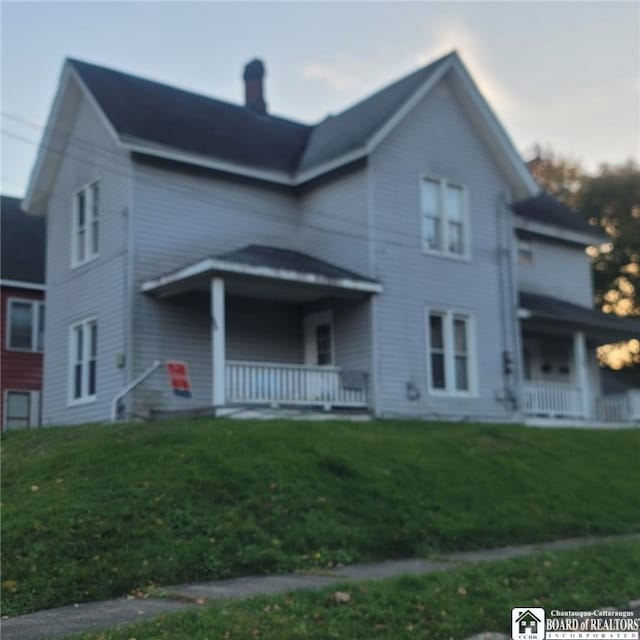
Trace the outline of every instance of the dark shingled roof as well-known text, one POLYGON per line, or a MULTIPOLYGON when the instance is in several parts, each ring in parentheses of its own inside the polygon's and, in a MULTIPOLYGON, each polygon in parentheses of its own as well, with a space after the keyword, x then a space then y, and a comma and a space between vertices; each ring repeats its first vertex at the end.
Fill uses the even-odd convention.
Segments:
POLYGON ((79 75, 118 134, 179 150, 261 169, 282 171, 292 174, 299 170, 310 169, 362 146, 445 60, 446 56, 388 86, 338 115, 329 117, 314 127, 270 115, 260 115, 240 105, 232 104, 139 77, 73 59, 68 61, 79 75))
POLYGON ((268 115, 260 115, 246 108, 121 72, 76 60, 69 60, 95 98, 103 112, 119 135, 132 137, 178 150, 224 160, 254 167, 289 172, 294 169, 306 143, 310 130, 309 126, 268 115))
POLYGON ((451 54, 449 54, 386 87, 337 115, 329 117, 314 127, 307 146, 300 162, 299 169, 303 171, 317 166, 363 146, 369 138, 387 122, 393 115, 441 65, 451 54))
POLYGON ((536 196, 514 203, 511 207, 516 214, 533 221, 556 226, 577 232, 587 234, 594 238, 594 242, 605 242, 607 238, 603 231, 589 224, 583 216, 548 193, 544 192, 536 196))
POLYGON ((606 314, 596 309, 584 307, 555 298, 540 295, 526 292, 520 292, 520 307, 530 312, 533 316, 581 326, 588 330, 593 328, 599 333, 610 334, 611 339, 628 339, 640 337, 640 319, 624 318, 610 314, 606 314))
POLYGON ((300 252, 261 245, 252 244, 242 248, 216 256, 215 259, 255 266, 269 267, 275 269, 286 270, 319 275, 333 279, 348 279, 365 282, 376 283, 377 281, 300 252))
POLYGON ((0 275, 1 279, 38 284, 45 284, 45 241, 46 221, 45 217, 26 214, 20 208, 20 199, 2 195, 0 199, 0 245, 1 254, 0 275))

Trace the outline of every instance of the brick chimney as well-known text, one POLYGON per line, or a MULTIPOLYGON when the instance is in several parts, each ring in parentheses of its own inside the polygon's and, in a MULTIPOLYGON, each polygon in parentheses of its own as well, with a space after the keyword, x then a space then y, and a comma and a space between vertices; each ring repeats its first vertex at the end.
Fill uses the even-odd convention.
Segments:
POLYGON ((266 114, 266 104, 264 100, 263 87, 263 80, 265 73, 265 68, 261 60, 257 59, 253 59, 245 66, 243 76, 245 83, 245 106, 252 111, 262 115, 266 114))

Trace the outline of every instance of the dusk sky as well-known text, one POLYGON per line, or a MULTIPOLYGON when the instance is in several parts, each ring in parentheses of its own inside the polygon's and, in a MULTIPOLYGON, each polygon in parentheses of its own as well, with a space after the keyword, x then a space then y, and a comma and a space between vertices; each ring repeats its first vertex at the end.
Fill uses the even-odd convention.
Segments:
POLYGON ((523 156, 529 157, 533 143, 540 142, 594 170, 600 162, 619 163, 640 156, 640 4, 633 2, 453 2, 251 3, 95 2, 1 2, 2 192, 22 197, 65 57, 74 57, 140 75, 237 103, 243 101, 242 68, 253 57, 261 57, 267 66, 266 95, 269 112, 310 123, 340 111, 379 88, 455 48, 523 156))

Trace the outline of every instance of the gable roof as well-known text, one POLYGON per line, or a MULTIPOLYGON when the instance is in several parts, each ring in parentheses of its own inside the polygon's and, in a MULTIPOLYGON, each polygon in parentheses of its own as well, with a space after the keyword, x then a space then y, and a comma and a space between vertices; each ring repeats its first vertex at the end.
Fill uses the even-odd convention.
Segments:
POLYGON ((506 133, 473 82, 455 51, 387 86, 348 109, 313 126, 266 114, 258 114, 247 108, 104 67, 73 59, 66 61, 42 145, 30 181, 24 203, 26 210, 38 209, 43 201, 35 196, 36 191, 46 192, 59 158, 49 157, 47 137, 71 110, 68 97, 73 84, 93 104, 117 144, 130 151, 179 161, 280 184, 295 186, 368 155, 445 74, 451 75, 458 96, 489 146, 520 198, 533 195, 540 191, 506 133))
POLYGON ((121 139, 132 138, 199 155, 221 158, 235 163, 292 173, 303 150, 312 127, 269 115, 260 115, 242 106, 232 104, 125 73, 76 60, 71 59, 67 62, 78 74, 121 139))
MULTIPOLYGON (((575 240, 583 239, 583 244, 602 243, 608 241, 608 236, 600 229, 589 224, 583 216, 547 192, 543 192, 538 195, 515 203, 512 206, 514 213, 530 222, 545 226, 549 225, 562 228, 575 233, 575 240)), ((529 227, 531 231, 535 231, 536 226, 524 225, 529 227)))
POLYGON ((442 65, 453 54, 449 54, 391 84, 335 116, 329 116, 314 127, 267 114, 258 114, 241 105, 236 105, 129 74, 74 59, 66 61, 78 74, 119 137, 149 142, 178 150, 249 166, 292 174, 310 170, 357 149, 362 149, 368 140, 442 65))
POLYGON ((298 167, 300 171, 306 171, 364 146, 371 136, 376 133, 425 82, 435 75, 436 71, 443 68, 445 61, 453 54, 449 54, 389 85, 337 115, 328 117, 313 128, 307 145, 298 167))
POLYGON ((42 217, 29 215, 23 212, 20 207, 20 199, 2 195, 0 199, 0 249, 1 253, 0 276, 5 285, 8 280, 16 283, 37 284, 41 285, 45 283, 45 238, 46 220, 42 217))

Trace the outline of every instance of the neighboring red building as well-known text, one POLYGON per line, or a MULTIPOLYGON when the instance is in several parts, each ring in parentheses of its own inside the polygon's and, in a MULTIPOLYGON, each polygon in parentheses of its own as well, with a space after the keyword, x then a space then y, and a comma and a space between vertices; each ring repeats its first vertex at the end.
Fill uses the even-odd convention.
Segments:
POLYGON ((0 292, 0 384, 0 413, 2 430, 40 426, 40 402, 42 379, 44 341, 45 253, 45 221, 43 217, 31 216, 21 211, 19 199, 1 195, 0 207, 1 239, 0 292))

